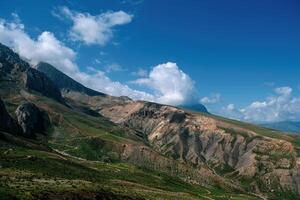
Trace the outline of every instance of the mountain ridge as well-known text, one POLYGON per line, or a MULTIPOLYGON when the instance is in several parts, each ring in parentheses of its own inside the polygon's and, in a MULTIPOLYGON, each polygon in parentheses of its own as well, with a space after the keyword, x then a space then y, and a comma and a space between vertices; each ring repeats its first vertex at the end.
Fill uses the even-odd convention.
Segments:
POLYGON ((81 92, 86 94, 90 96, 105 96, 106 94, 93 90, 84 86, 70 77, 60 71, 53 66, 45 62, 39 62, 38 64, 34 66, 35 69, 45 74, 59 87, 61 91, 66 92, 72 91, 81 92))

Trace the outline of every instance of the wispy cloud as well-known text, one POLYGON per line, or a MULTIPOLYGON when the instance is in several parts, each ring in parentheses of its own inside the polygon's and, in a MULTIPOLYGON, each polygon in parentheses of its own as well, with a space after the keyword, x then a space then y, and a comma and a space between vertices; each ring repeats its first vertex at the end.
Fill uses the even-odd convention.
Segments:
POLYGON ((145 0, 123 0, 122 3, 125 4, 129 4, 134 6, 142 4, 144 1, 145 0))
POLYGON ((131 75, 137 76, 143 78, 147 76, 148 75, 148 71, 146 69, 140 68, 136 71, 131 73, 133 74, 131 75))
POLYGON ((116 72, 125 71, 125 70, 122 66, 117 63, 111 63, 107 65, 106 64, 105 70, 107 73, 116 72))
POLYGON ((253 122, 271 122, 289 120, 300 120, 300 97, 293 96, 293 88, 286 86, 284 87, 278 87, 274 89, 274 95, 267 98, 263 101, 255 101, 250 104, 244 108, 240 109, 236 109, 232 103, 226 107, 222 109, 222 114, 229 117, 243 120, 253 122))

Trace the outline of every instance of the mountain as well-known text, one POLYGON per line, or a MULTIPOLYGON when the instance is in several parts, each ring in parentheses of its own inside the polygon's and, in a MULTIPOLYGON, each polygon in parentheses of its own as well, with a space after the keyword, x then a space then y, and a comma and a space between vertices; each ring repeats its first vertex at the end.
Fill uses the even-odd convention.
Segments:
POLYGON ((105 94, 93 90, 88 88, 77 82, 68 76, 64 74, 58 70, 53 66, 49 64, 44 62, 41 62, 34 66, 34 68, 41 72, 45 74, 59 87, 62 92, 66 92, 73 91, 83 93, 90 96, 105 96, 105 94))
POLYGON ((262 126, 269 128, 270 128, 286 132, 293 133, 300 133, 300 122, 292 121, 283 121, 279 122, 276 122, 272 123, 262 124, 262 126))
POLYGON ((82 111, 84 110, 90 113, 93 113, 93 110, 98 111, 102 109, 102 107, 108 106, 112 104, 112 105, 121 104, 132 101, 130 98, 122 96, 120 97, 116 97, 105 94, 88 88, 79 83, 55 68, 55 67, 49 64, 44 62, 39 62, 34 68, 38 71, 48 76, 51 81, 56 84, 64 98, 72 102, 72 106, 82 111), (87 108, 86 105, 90 105, 87 108))
POLYGON ((0 49, 0 164, 1 171, 0 199, 154 199, 300 199, 300 136, 292 135, 250 124, 228 119, 202 112, 194 112, 187 109, 144 101, 135 101, 125 97, 115 97, 88 89, 50 65, 41 63, 33 68, 10 49, 1 44, 0 49))
POLYGON ((24 61, 15 53, 5 46, 0 43, 0 76, 1 90, 5 88, 9 91, 9 89, 15 89, 19 88, 23 86, 25 88, 29 91, 33 91, 38 92, 44 95, 44 96, 52 98, 58 101, 63 102, 61 94, 59 90, 53 82, 44 74, 30 67, 30 65, 24 61))

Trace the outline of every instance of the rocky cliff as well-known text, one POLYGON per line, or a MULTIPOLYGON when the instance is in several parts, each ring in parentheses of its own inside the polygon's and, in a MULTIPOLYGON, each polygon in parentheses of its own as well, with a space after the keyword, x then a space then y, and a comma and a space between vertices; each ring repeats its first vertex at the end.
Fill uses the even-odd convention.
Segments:
POLYGON ((251 184, 255 185, 259 184, 257 180, 264 180, 265 185, 270 191, 274 189, 274 185, 279 185, 286 189, 300 192, 299 167, 298 159, 293 145, 287 141, 263 136, 256 133, 218 120, 211 117, 190 113, 174 107, 139 101, 140 102, 132 102, 125 105, 118 105, 103 109, 99 112, 114 122, 131 129, 146 136, 151 146, 158 151, 182 162, 196 165, 200 165, 206 163, 215 171, 221 175, 240 177, 251 180, 251 184), (276 180, 276 184, 269 183, 270 177, 276 180))
POLYGON ((100 92, 98 92, 88 88, 77 82, 71 78, 55 68, 55 67, 49 64, 44 62, 39 62, 34 68, 48 76, 59 88, 63 93, 67 93, 72 91, 85 94, 89 96, 105 96, 105 94, 100 92))
POLYGON ((40 72, 35 69, 31 68, 29 64, 21 59, 17 54, 7 47, 1 44, 0 45, 0 81, 11 81, 10 86, 15 85, 15 87, 21 86, 26 88, 26 89, 41 93, 45 96, 52 98, 60 102, 63 102, 63 100, 60 92, 56 85, 44 74, 40 72))
POLYGON ((29 137, 35 137, 35 133, 38 133, 45 134, 50 126, 50 119, 48 115, 45 111, 40 110, 36 105, 32 103, 28 102, 24 103, 19 106, 18 107, 15 112, 17 118, 18 124, 22 127, 23 133, 24 136, 29 137))
POLYGON ((19 125, 16 120, 13 119, 7 111, 4 103, 0 97, 0 131, 8 132, 9 133, 18 134, 22 133, 21 127, 19 125))

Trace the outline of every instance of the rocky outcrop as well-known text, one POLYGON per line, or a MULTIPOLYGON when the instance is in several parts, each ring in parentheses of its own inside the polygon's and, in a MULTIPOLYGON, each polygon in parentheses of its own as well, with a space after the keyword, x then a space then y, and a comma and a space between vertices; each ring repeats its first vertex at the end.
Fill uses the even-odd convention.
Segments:
MULTIPOLYGON (((102 109, 100 113, 114 122, 122 125, 146 136, 151 146, 156 150, 163 154, 183 162, 199 166, 206 163, 221 175, 228 174, 233 174, 251 179, 251 178, 264 177, 266 173, 275 172, 279 169, 284 170, 295 170, 293 164, 296 158, 295 150, 292 144, 284 140, 268 138, 247 130, 231 125, 232 129, 224 128, 220 127, 220 123, 215 119, 185 111, 174 107, 140 101, 138 102, 132 102, 125 105, 118 105, 102 109)), ((296 184, 292 184, 288 187, 297 188, 296 184)))
POLYGON ((23 81, 26 88, 30 90, 33 90, 42 94, 47 97, 53 98, 54 99, 60 102, 63 102, 63 100, 59 89, 58 88, 47 76, 40 72, 32 68, 28 68, 23 75, 23 81))
POLYGON ((22 132, 21 128, 17 123, 9 114, 6 109, 4 102, 3 102, 0 97, 0 130, 3 131, 8 132, 14 134, 20 134, 22 132))
POLYGON ((18 71, 22 72, 26 70, 26 69, 30 67, 28 63, 22 60, 19 56, 19 55, 14 52, 6 46, 0 43, 0 77, 13 74, 18 72, 18 71))
POLYGON ((109 107, 113 105, 122 105, 126 103, 134 101, 128 97, 124 96, 116 97, 105 94, 88 88, 74 80, 57 69, 53 66, 47 63, 39 62, 34 68, 43 73, 47 75, 57 86, 60 90, 62 94, 65 99, 69 100, 69 104, 75 108, 87 106, 92 109, 96 111, 100 110, 105 107, 109 107))
POLYGON ((61 95, 60 91, 57 87, 45 74, 40 72, 35 69, 31 68, 29 64, 20 58, 19 55, 14 52, 10 49, 4 45, 0 44, 0 80, 9 80, 14 82, 18 86, 24 87, 28 90, 36 91, 47 97, 52 98, 60 102, 63 102, 63 99, 61 95))
POLYGON ((32 103, 24 103, 18 107, 15 113, 16 113, 17 118, 18 122, 22 128, 23 132, 23 135, 27 137, 35 137, 35 133, 40 133, 45 134, 50 125, 50 121, 49 117, 47 113, 41 110, 35 105, 32 103))

